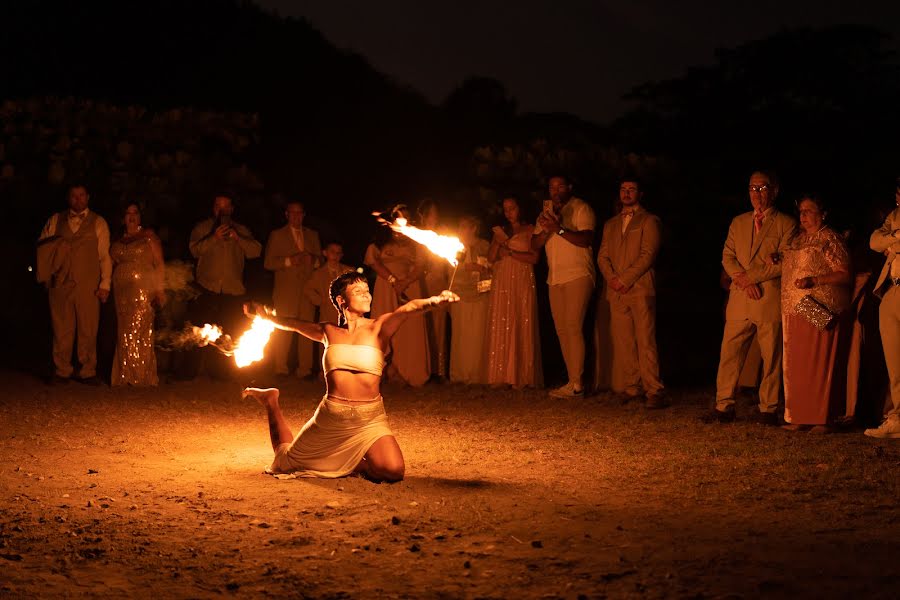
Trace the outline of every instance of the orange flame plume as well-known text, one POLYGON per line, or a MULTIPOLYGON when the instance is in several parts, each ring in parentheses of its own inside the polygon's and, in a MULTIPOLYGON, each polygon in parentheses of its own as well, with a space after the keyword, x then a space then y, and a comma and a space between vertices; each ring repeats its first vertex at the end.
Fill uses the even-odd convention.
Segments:
POLYGON ((236 344, 233 352, 236 365, 242 368, 262 359, 264 350, 275 327, 272 322, 257 315, 252 321, 251 328, 244 333, 236 344))
POLYGON ((455 268, 458 264, 457 255, 464 250, 464 246, 457 237, 453 236, 440 235, 433 231, 420 229, 416 227, 408 225, 405 218, 399 217, 392 223, 385 221, 391 229, 412 239, 423 246, 436 255, 446 260, 455 268))

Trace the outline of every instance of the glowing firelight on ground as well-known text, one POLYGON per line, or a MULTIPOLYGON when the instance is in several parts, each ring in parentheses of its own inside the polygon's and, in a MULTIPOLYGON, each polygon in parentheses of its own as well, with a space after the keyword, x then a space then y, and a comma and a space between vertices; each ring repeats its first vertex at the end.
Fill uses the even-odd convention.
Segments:
POLYGON ((265 348, 270 339, 271 335, 275 328, 274 324, 270 321, 259 316, 255 316, 253 320, 250 329, 246 331, 236 343, 233 353, 235 362, 238 367, 244 367, 263 358, 265 348))
POLYGON ((424 230, 408 225, 405 218, 399 217, 392 223, 387 223, 391 229, 412 239, 425 247, 431 252, 445 259, 454 267, 458 266, 457 254, 464 250, 464 246, 457 237, 442 235, 430 230, 424 230))

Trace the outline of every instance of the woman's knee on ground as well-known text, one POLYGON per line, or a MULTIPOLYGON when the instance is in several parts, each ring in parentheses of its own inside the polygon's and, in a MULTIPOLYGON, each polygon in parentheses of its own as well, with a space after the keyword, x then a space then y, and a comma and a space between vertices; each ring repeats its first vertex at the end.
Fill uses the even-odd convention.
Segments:
POLYGON ((405 472, 405 463, 401 454, 397 453, 395 454, 381 455, 368 458, 368 475, 373 479, 391 483, 400 481, 404 478, 405 472))

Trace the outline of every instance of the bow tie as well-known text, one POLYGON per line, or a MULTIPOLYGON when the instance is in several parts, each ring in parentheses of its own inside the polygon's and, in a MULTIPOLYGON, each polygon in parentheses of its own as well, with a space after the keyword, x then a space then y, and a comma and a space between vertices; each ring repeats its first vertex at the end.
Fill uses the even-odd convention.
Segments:
POLYGON ((623 210, 621 214, 622 214, 623 218, 625 216, 632 217, 634 214, 634 209, 629 209, 631 210, 623 210))
POLYGON ((78 219, 82 219, 86 217, 87 210, 80 213, 78 213, 70 211, 69 216, 69 218, 78 219))

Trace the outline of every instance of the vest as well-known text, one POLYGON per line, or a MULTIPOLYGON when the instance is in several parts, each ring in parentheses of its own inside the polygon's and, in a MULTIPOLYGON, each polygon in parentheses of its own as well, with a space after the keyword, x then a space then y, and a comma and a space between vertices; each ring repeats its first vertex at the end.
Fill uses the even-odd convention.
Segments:
POLYGON ((77 232, 72 232, 68 224, 69 211, 63 211, 57 215, 56 233, 69 245, 69 251, 64 268, 68 272, 64 280, 56 282, 54 287, 73 287, 79 285, 87 285, 95 288, 99 285, 101 276, 100 259, 98 252, 98 239, 96 233, 96 215, 89 210, 77 232))

